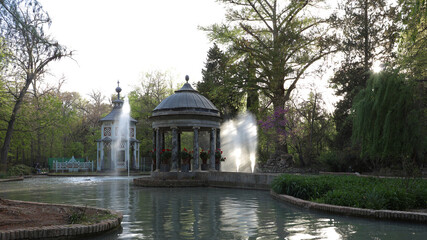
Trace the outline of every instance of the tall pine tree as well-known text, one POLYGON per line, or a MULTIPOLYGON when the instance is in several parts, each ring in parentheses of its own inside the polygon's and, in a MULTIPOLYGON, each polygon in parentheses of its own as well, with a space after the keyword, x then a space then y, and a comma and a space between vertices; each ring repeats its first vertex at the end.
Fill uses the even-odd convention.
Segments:
POLYGON ((202 81, 197 83, 197 90, 203 95, 210 99, 213 103, 220 111, 224 119, 229 119, 236 116, 242 104, 242 100, 243 94, 238 83, 233 78, 233 68, 229 63, 229 58, 226 54, 222 52, 215 43, 209 50, 207 59, 205 65, 205 67, 202 71, 202 81))
POLYGON ((341 30, 343 37, 339 48, 344 55, 344 60, 341 66, 331 80, 331 85, 335 90, 336 95, 343 97, 337 104, 334 117, 338 134, 335 142, 338 149, 343 149, 351 145, 352 126, 352 122, 350 118, 350 111, 354 98, 360 90, 364 88, 369 77, 374 61, 380 61, 384 63, 390 62, 393 57, 393 50, 397 33, 394 8, 387 4, 386 0, 346 0, 340 5, 340 9, 344 12, 344 16, 336 19, 334 23, 337 28, 341 30))

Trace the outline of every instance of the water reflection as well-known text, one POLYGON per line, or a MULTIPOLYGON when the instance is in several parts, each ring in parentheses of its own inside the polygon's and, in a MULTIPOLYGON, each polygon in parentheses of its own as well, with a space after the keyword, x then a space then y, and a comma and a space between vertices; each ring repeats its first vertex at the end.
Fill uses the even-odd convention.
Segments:
POLYGON ((134 186, 131 179, 120 177, 83 177, 79 178, 50 178, 28 179, 22 182, 0 183, 0 197, 21 200, 58 203, 66 203, 110 208, 121 211, 124 216, 121 229, 91 239, 286 239, 290 240, 305 239, 427 239, 427 226, 370 220, 317 213, 298 208, 276 201, 269 196, 268 192, 232 189, 206 188, 143 188, 134 186))

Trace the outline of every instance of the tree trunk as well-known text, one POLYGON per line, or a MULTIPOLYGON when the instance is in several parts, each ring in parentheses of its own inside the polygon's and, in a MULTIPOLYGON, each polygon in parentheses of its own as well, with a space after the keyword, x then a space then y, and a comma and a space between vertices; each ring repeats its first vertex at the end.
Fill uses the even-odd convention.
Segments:
POLYGON ((368 11, 369 5, 368 0, 365 0, 364 5, 364 72, 365 70, 364 74, 367 75, 369 71, 370 68, 369 63, 370 58, 369 39, 369 24, 368 26, 369 20, 368 11))
POLYGON ((41 139, 41 135, 40 130, 37 130, 37 145, 36 158, 36 162, 40 163, 41 161, 41 144, 42 146, 41 139))
POLYGON ((30 152, 30 161, 32 167, 34 164, 34 140, 32 137, 31 141, 30 152))
POLYGON ((317 101, 317 93, 315 93, 314 96, 313 108, 312 109, 310 123, 310 129, 309 142, 309 146, 312 151, 313 147, 313 139, 314 125, 316 113, 317 101))
POLYGON ((23 140, 21 143, 21 152, 22 160, 22 164, 25 164, 25 146, 24 148, 25 145, 23 140))
MULTIPOLYGON (((288 154, 288 146, 286 140, 281 141, 279 138, 278 134, 277 134, 273 137, 275 137, 274 142, 275 140, 275 155, 278 156, 279 156, 284 153, 288 154)), ((274 109, 280 108, 284 108, 285 104, 283 97, 283 95, 278 96, 280 97, 274 98, 272 99, 274 109)), ((284 89, 282 87, 283 91, 284 93, 284 89)))
POLYGON ((19 144, 16 148, 16 152, 15 161, 17 164, 19 160, 19 146, 18 148, 19 144))
POLYGON ((2 165, 1 169, 7 170, 7 165, 8 153, 10 149, 10 144, 12 137, 14 129, 14 127, 18 112, 20 109, 25 95, 33 79, 32 75, 27 75, 25 86, 22 89, 16 102, 14 107, 9 122, 8 120, 8 125, 6 134, 4 142, 2 147, 1 152, 0 164, 2 165))
POLYGON ((255 73, 255 68, 250 59, 247 64, 248 73, 247 86, 247 104, 246 106, 248 111, 249 111, 255 115, 258 116, 259 108, 259 97, 257 85, 257 81, 255 73))

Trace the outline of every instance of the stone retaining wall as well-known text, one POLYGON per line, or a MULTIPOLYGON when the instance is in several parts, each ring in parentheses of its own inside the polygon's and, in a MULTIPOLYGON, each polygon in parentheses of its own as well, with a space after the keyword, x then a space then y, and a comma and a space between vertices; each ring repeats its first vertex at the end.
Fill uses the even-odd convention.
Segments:
POLYGON ((246 173, 224 172, 207 172, 199 174, 200 179, 207 181, 209 186, 220 187, 242 188, 247 189, 268 190, 270 189, 270 185, 272 181, 278 174, 254 173, 246 173))
MULTIPOLYGON (((186 173, 174 172, 153 172, 151 177, 140 178, 134 180, 135 185, 149 187, 180 187, 205 186, 218 187, 239 188, 265 190, 270 190, 270 183, 279 174, 257 173, 245 173, 223 172, 190 172, 186 173)), ((397 220, 423 223, 427 223, 427 213, 386 210, 377 210, 357 208, 316 203, 285 195, 280 195, 270 191, 272 197, 295 205, 301 207, 339 214, 380 219, 389 220, 397 220)))
POLYGON ((177 172, 153 172, 150 177, 134 179, 134 183, 139 186, 150 187, 184 187, 205 186, 218 187, 239 188, 265 190, 269 190, 271 181, 278 175, 276 174, 254 173, 219 172, 189 172, 185 173, 177 172))
POLYGON ((317 203, 296 198, 288 195, 278 194, 271 190, 270 193, 273 198, 287 202, 300 207, 328 212, 331 213, 336 213, 346 215, 364 217, 380 219, 385 220, 396 220, 414 222, 422 223, 427 224, 427 213, 409 212, 405 211, 385 210, 378 210, 358 208, 349 207, 343 206, 339 206, 327 204, 317 203))
MULTIPOLYGON (((47 226, 41 227, 32 227, 19 229, 7 230, 0 230, 0 240, 41 239, 53 239, 72 238, 81 237, 86 235, 90 235, 107 231, 114 229, 120 226, 122 221, 123 217, 122 213, 106 209, 93 207, 84 207, 86 208, 100 211, 108 213, 117 216, 112 219, 104 220, 98 223, 88 225, 80 224, 58 225, 47 226)), ((53 206, 69 208, 74 209, 79 209, 83 206, 78 206, 62 204, 54 204, 30 202, 25 201, 7 200, 8 201, 27 204, 43 206, 53 206)))

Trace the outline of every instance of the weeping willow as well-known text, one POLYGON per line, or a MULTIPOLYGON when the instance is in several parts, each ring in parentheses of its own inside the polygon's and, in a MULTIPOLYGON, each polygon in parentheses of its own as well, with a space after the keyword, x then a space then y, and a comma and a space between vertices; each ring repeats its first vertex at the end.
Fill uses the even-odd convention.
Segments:
POLYGON ((358 94, 355 98, 352 110, 353 120, 353 142, 359 144, 361 148, 362 157, 367 157, 371 159, 375 159, 382 166, 374 166, 379 167, 401 164, 405 161, 412 160, 412 162, 420 164, 423 160, 427 143, 425 133, 425 129, 422 125, 422 112, 417 101, 413 86, 405 80, 404 76, 395 72, 383 72, 379 74, 375 74, 368 80, 367 87, 358 94))

